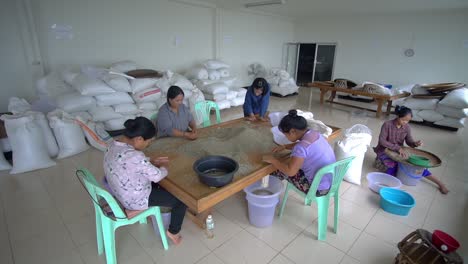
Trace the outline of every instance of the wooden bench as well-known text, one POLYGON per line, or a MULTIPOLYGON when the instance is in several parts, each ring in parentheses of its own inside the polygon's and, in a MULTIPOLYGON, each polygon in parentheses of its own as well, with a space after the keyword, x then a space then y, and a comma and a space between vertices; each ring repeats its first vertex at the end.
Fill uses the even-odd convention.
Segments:
POLYGON ((389 115, 391 111, 393 101, 397 99, 408 97, 411 93, 405 92, 400 94, 392 95, 375 94, 362 91, 345 88, 340 88, 326 85, 318 83, 308 83, 305 87, 320 89, 320 104, 324 105, 325 97, 326 93, 331 92, 331 94, 327 102, 343 105, 360 109, 364 109, 377 112, 375 116, 380 117, 382 112, 382 107, 385 102, 387 103, 386 115, 389 115), (335 102, 336 92, 340 92, 345 93, 352 95, 359 95, 373 98, 377 103, 377 110, 370 109, 350 104, 339 102, 335 102))

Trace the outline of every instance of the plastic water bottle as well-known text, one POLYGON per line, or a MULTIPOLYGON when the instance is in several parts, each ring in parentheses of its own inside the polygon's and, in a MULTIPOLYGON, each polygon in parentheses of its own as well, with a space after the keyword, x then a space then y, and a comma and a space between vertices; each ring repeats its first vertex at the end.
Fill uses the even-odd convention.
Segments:
POLYGON ((210 239, 214 238, 214 221, 212 215, 208 215, 208 217, 206 219, 206 234, 208 239, 210 239))

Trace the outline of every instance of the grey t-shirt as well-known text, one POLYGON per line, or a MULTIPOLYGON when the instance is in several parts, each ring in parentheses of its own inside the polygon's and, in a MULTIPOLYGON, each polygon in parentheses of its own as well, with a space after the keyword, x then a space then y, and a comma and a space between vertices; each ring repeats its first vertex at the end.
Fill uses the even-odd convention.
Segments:
POLYGON ((157 119, 158 137, 174 136, 172 129, 176 129, 182 131, 186 131, 189 127, 189 123, 194 119, 188 107, 183 104, 179 106, 178 114, 171 109, 167 103, 163 104, 158 111, 157 119))

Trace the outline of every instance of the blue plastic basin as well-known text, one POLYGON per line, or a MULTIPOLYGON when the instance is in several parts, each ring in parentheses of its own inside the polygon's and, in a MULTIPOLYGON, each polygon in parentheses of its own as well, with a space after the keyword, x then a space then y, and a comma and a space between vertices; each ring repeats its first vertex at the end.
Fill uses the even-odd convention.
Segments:
POLYGON ((410 211, 415 205, 415 199, 408 193, 402 190, 385 187, 380 189, 380 197, 381 195, 380 204, 381 208, 385 211, 394 214, 404 216, 408 215, 410 211))

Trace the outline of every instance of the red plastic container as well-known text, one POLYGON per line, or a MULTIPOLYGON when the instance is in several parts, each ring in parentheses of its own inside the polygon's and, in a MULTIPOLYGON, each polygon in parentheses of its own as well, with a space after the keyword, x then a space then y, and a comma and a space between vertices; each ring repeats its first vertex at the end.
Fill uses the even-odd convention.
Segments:
POLYGON ((440 230, 435 230, 432 235, 432 243, 439 249, 446 253, 448 253, 457 250, 460 246, 459 242, 454 238, 448 234, 440 230))

